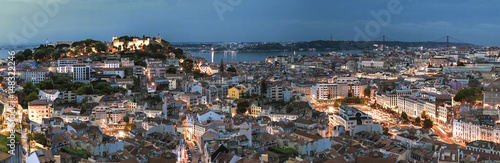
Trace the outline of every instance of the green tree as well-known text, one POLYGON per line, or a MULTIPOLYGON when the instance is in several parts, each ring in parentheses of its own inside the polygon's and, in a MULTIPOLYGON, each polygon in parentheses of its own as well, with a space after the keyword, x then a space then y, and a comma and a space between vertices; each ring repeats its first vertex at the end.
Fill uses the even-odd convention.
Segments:
POLYGON ((51 80, 46 80, 42 81, 34 85, 39 89, 42 90, 50 89, 54 89, 54 86, 51 80))
POLYGON ((134 79, 134 84, 132 88, 133 90, 134 88, 134 90, 139 88, 140 86, 140 79, 138 77, 132 76, 133 81, 134 79))
POLYGON ((88 46, 86 46, 85 49, 85 53, 87 54, 91 54, 93 52, 92 47, 88 46))
POLYGON ((125 132, 129 132, 133 129, 136 129, 136 127, 135 123, 127 123, 124 129, 125 132))
POLYGON ((221 57, 221 64, 220 62, 219 72, 224 72, 225 69, 223 60, 221 57))
POLYGON ((23 62, 25 59, 24 55, 21 53, 17 53, 14 57, 14 61, 17 63, 23 62))
POLYGON ((32 140, 36 141, 38 143, 44 145, 42 146, 47 146, 48 144, 48 142, 46 136, 44 134, 36 133, 31 135, 32 140))
POLYGON ((174 55, 175 53, 176 58, 180 59, 184 59, 185 58, 183 50, 179 48, 178 48, 174 50, 173 51, 174 55))
POLYGON ((33 52, 31 49, 26 49, 22 52, 24 59, 27 59, 32 58, 33 52))
POLYGON ((51 58, 51 54, 53 53, 54 49, 52 48, 44 48, 42 49, 37 49, 33 55, 33 59, 38 61, 43 60, 47 60, 47 59, 51 58))
POLYGON ((406 121, 408 121, 408 117, 406 112, 402 112, 401 114, 401 118, 406 121))
POLYGON ((30 102, 36 100, 40 99, 39 98, 37 94, 38 93, 32 92, 25 98, 25 101, 30 102))
POLYGON ((187 72, 191 72, 193 68, 193 65, 194 61, 190 59, 186 59, 182 64, 183 68, 183 70, 187 72))
POLYGON ((428 117, 425 110, 421 113, 421 118, 424 119, 428 119, 428 117))
POLYGON ((230 67, 226 70, 229 72, 233 72, 236 73, 237 71, 235 67, 230 67))
POLYGON ((364 90, 364 95, 368 97, 371 97, 371 91, 370 87, 366 87, 364 90))
POLYGON ((80 113, 80 114, 84 114, 86 112, 86 108, 81 108, 80 113))
POLYGON ((100 42, 96 42, 95 45, 95 49, 99 52, 106 52, 108 48, 107 45, 102 42, 98 41, 100 42))
POLYGON ((456 95, 453 100, 457 102, 468 103, 472 104, 476 104, 476 101, 478 101, 482 100, 483 96, 483 90, 480 88, 476 87, 472 87, 470 88, 466 88, 459 91, 456 95))
POLYGON ((174 74, 178 71, 177 70, 174 66, 170 66, 166 71, 166 73, 170 74, 174 74))
POLYGON ((266 79, 262 79, 261 82, 261 89, 260 87, 261 91, 261 94, 264 95, 267 93, 267 86, 266 79))
POLYGON ((123 118, 123 120, 125 123, 129 123, 129 116, 127 113, 123 118))
POLYGON ((385 135, 389 135, 389 129, 387 127, 383 127, 383 134, 385 135))
POLYGON ((293 105, 287 105, 286 107, 286 111, 287 113, 291 113, 294 109, 293 105))
POLYGON ((247 112, 248 108, 250 105, 248 101, 242 101, 243 102, 239 102, 237 105, 237 110, 235 111, 239 114, 243 114, 247 112))
POLYGON ((418 117, 415 119, 415 123, 418 125, 420 125, 421 121, 420 117, 418 117))
POLYGON ((61 56, 61 51, 57 50, 59 51, 54 51, 51 55, 52 60, 58 60, 61 56))
MULTIPOLYGON (((82 86, 77 89, 76 88, 75 94, 77 95, 92 94, 93 94, 93 91, 92 86, 87 85, 83 85, 85 86, 82 86)), ((108 91, 110 90, 106 90, 104 91, 108 91)))
MULTIPOLYGON (((4 104, 1 104, 0 102, 0 114, 3 113, 4 108, 4 104)), ((1 119, 2 119, 1 123, 2 121, 3 123, 3 118, 0 118, 1 119)))
POLYGON ((429 119, 425 119, 424 121, 423 128, 428 129, 432 128, 433 126, 433 121, 429 119))
POLYGON ((38 90, 35 86, 31 81, 28 81, 23 87, 23 93, 25 94, 29 94, 33 92, 36 92, 38 95, 38 90))

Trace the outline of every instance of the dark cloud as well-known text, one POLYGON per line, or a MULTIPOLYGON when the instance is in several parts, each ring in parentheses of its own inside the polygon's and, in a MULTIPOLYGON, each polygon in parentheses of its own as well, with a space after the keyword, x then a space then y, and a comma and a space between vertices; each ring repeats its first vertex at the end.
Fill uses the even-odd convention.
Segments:
MULTIPOLYGON (((112 36, 127 35, 147 35, 154 36, 161 32, 161 36, 172 42, 199 41, 288 41, 329 39, 331 33, 336 40, 353 40, 356 34, 353 29, 357 27, 363 30, 370 21, 377 21, 369 12, 378 12, 387 9, 390 0, 331 1, 327 0, 310 1, 288 0, 274 0, 270 1, 260 0, 192 0, 188 1, 174 0, 147 0, 143 1, 121 0, 88 0, 82 1, 68 0, 67 4, 62 4, 55 16, 50 18, 47 25, 39 28, 35 36, 27 40, 32 43, 44 42, 48 38, 53 41, 64 40, 78 40, 90 38, 106 41, 110 41, 112 36), (214 4, 225 6, 225 11, 220 17, 214 4), (228 2, 238 2, 233 4, 228 2)), ((469 1, 441 1, 399 0, 402 9, 401 13, 391 15, 391 21, 377 33, 368 39, 375 39, 385 35, 395 40, 410 41, 431 41, 449 35, 460 40, 485 45, 500 45, 500 34, 495 31, 500 31, 498 8, 500 1, 489 0, 469 1)), ((21 18, 32 19, 33 15, 44 10, 34 1, 27 1, 5 0, 0 8, 0 21, 7 23, 0 28, 0 35, 5 36, 11 32, 19 34, 24 23, 21 18)), ((8 37, 1 37, 0 42, 9 43, 8 37)))

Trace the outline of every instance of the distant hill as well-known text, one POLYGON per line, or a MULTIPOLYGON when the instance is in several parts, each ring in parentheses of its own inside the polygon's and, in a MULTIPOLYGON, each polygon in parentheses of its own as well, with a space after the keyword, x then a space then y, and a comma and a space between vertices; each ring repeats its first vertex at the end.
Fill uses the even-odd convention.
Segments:
MULTIPOLYGON (((238 50, 241 51, 270 51, 293 50, 313 48, 317 50, 371 50, 377 48, 374 44, 378 44, 379 45, 383 43, 382 41, 332 41, 319 40, 315 41, 299 42, 287 43, 285 44, 276 42, 264 43, 260 43, 254 44, 250 46, 246 46, 238 50)), ((390 41, 386 41, 385 44, 386 47, 395 47, 397 46, 403 49, 407 49, 409 47, 418 47, 422 46, 425 48, 446 48, 446 42, 412 42, 390 41)), ((476 45, 465 43, 449 43, 449 46, 456 46, 457 48, 464 47, 472 47, 476 45)))

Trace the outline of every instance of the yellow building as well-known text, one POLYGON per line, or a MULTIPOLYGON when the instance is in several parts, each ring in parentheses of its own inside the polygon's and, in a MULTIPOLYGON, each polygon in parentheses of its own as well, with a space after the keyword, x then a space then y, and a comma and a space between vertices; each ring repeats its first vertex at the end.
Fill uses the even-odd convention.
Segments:
POLYGON ((260 115, 261 111, 261 107, 259 105, 258 107, 258 102, 253 102, 250 107, 250 112, 251 116, 256 117, 258 117, 260 115))
POLYGON ((228 98, 230 98, 239 99, 244 97, 246 93, 246 90, 241 86, 235 86, 237 87, 230 88, 228 91, 228 98))
POLYGON ((137 103, 130 101, 128 101, 127 110, 128 111, 136 112, 137 104, 137 103))

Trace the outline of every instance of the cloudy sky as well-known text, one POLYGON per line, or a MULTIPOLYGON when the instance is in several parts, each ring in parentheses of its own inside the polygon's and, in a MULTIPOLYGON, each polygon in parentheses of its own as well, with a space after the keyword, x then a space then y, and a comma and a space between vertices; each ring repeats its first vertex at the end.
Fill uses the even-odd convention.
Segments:
MULTIPOLYGON (((208 42, 231 41, 243 42, 252 41, 291 41, 328 40, 333 33, 333 40, 354 40, 358 36, 363 40, 375 40, 386 34, 388 40, 409 41, 446 41, 442 37, 449 35, 454 39, 450 41, 460 41, 483 45, 491 45, 500 46, 500 1, 490 0, 465 1, 461 0, 432 1, 428 0, 359 0, 355 1, 325 0, 308 1, 290 0, 145 0, 138 1, 128 0, 63 0, 57 4, 56 12, 46 12, 54 10, 53 5, 47 10, 35 0, 1 0, 0 11, 2 26, 0 26, 0 43, 9 44, 11 40, 19 40, 30 43, 44 43, 47 38, 51 41, 80 40, 88 38, 104 41, 110 41, 113 36, 129 35, 142 36, 155 36, 161 33, 161 37, 171 42, 208 42), (377 20, 371 13, 389 13, 391 19, 382 25, 377 20), (394 1, 399 2, 401 12, 392 13, 388 10, 394 1), (35 32, 30 31, 30 25, 35 26, 35 32), (364 34, 356 33, 356 28, 364 34)), ((385 14, 381 19, 386 20, 385 14)))

